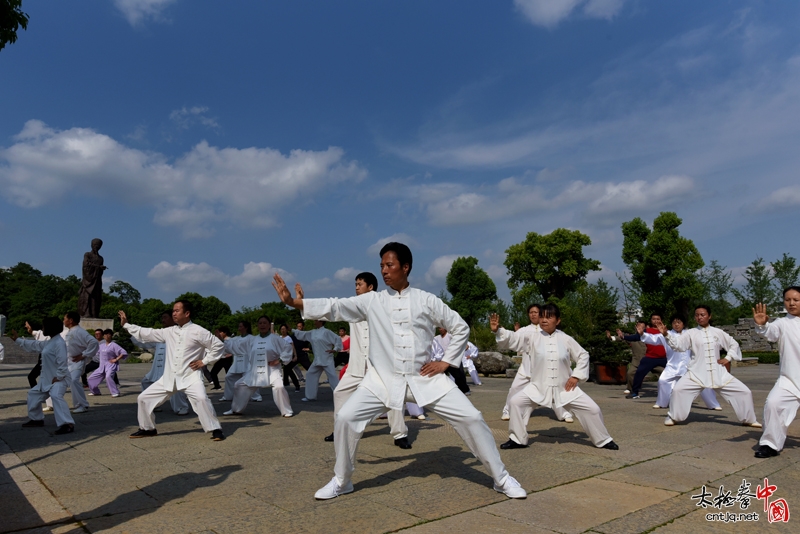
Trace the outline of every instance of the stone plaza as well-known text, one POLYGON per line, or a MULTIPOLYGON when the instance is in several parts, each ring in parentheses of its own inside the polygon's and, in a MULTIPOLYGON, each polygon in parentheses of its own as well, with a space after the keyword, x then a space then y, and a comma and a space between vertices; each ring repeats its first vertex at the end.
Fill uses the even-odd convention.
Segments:
MULTIPOLYGON (((1 532, 46 533, 128 532, 133 533, 269 532, 274 533, 521 533, 627 533, 800 532, 800 516, 791 515, 789 522, 769 523, 764 500, 733 500, 745 479, 753 495, 766 478, 775 489, 769 500, 784 499, 790 511, 800 514, 800 422, 792 424, 785 450, 776 458, 761 461, 753 456, 761 430, 739 426, 725 401, 721 412, 708 410, 696 403, 687 424, 664 427, 665 410, 654 410, 655 383, 646 383, 640 400, 625 400, 622 386, 580 385, 602 408, 606 424, 620 451, 595 449, 578 425, 558 422, 550 409, 535 409, 529 425, 531 447, 500 452, 509 470, 529 493, 527 500, 511 500, 492 490, 492 481, 451 427, 432 414, 426 421, 407 418, 413 449, 405 451, 394 446, 385 419, 368 425, 359 447, 353 493, 328 501, 316 501, 313 493, 332 478, 334 447, 321 439, 333 430, 332 397, 329 387, 322 386, 318 403, 300 403, 301 394, 289 389, 296 417, 282 419, 267 390, 262 403, 250 403, 245 415, 221 418, 228 405, 211 396, 228 439, 215 443, 202 431, 196 416, 174 416, 166 403, 157 415, 158 437, 132 440, 127 436, 136 429, 136 396, 148 364, 126 364, 121 367, 122 397, 112 399, 103 385, 88 413, 76 415, 75 433, 57 437, 52 415, 47 415, 45 428, 24 429, 28 365, 0 364, 0 460, 3 466, 0 490, 4 509, 1 532), (758 512, 758 522, 709 521, 709 514, 733 514, 758 512), (698 507, 703 486, 712 505, 698 507), (728 502, 718 499, 721 489, 732 494, 728 502)), ((486 378, 482 387, 473 387, 471 401, 482 411, 499 444, 507 439, 507 423, 499 419, 510 379, 486 378)), ((733 373, 751 388, 760 422, 765 399, 779 374, 777 364, 736 368, 733 373)))

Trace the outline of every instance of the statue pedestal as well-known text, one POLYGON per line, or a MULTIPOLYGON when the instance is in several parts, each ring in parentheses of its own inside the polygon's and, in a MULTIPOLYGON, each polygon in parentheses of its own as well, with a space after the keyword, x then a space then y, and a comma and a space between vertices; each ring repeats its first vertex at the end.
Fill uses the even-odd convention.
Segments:
POLYGON ((79 326, 87 330, 92 331, 99 329, 105 330, 108 329, 113 329, 114 325, 114 319, 87 318, 82 317, 79 326))

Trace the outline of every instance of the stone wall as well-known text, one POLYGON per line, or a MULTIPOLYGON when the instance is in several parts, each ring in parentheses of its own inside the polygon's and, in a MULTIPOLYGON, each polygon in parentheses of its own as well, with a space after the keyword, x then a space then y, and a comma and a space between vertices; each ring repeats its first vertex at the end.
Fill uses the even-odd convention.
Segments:
POLYGON ((777 351, 777 343, 769 343, 766 339, 755 332, 755 321, 751 318, 741 318, 736 325, 728 325, 720 326, 721 329, 730 335, 740 343, 742 351, 749 352, 773 352, 777 351))
POLYGON ((16 343, 12 341, 10 337, 4 336, 0 338, 0 339, 5 351, 5 358, 3 363, 8 364, 30 364, 31 366, 35 365, 38 360, 38 353, 29 353, 21 349, 16 343))

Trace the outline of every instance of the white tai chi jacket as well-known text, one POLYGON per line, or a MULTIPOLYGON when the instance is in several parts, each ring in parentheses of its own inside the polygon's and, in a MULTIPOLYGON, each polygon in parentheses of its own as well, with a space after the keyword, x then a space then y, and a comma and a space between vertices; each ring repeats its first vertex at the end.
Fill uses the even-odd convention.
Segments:
POLYGON ((425 406, 435 402, 457 386, 442 373, 429 377, 420 375, 421 367, 429 360, 434 327, 443 327, 453 335, 442 361, 458 368, 469 334, 469 328, 460 316, 448 307, 435 295, 415 288, 406 288, 401 293, 390 288, 379 292, 374 291, 353 297, 340 299, 304 299, 303 318, 354 322, 367 321, 369 325, 369 367, 361 384, 391 409, 402 409, 405 401, 406 389, 410 389, 418 405, 425 406))
MULTIPOLYGON (((228 349, 226 344, 226 352, 232 354, 233 361, 226 374, 242 374, 246 373, 249 367, 249 356, 247 349, 235 351, 228 349)), ((233 338, 228 338, 225 343, 230 340, 236 340, 238 345, 239 342, 253 338, 255 336, 248 334, 244 336, 233 338)))
POLYGON ((522 391, 539 405, 560 407, 571 402, 584 393, 577 386, 569 392, 565 390, 566 382, 572 377, 585 382, 589 376, 589 354, 570 336, 558 330, 550 334, 542 330, 533 330, 512 332, 501 328, 496 332, 497 348, 525 353, 520 369, 524 376, 529 377, 529 382, 522 391), (571 367, 571 361, 575 361, 576 365, 574 371, 571 367))
POLYGON ((687 369, 687 373, 691 380, 706 388, 719 388, 724 386, 734 379, 724 366, 717 363, 720 358, 720 350, 725 349, 727 354, 725 359, 740 361, 742 357, 740 347, 734 339, 722 330, 712 326, 704 328, 698 326, 691 329, 684 330, 680 336, 668 332, 667 341, 670 347, 679 352, 691 350, 692 354, 687 369))
POLYGON ((756 325, 755 329, 757 333, 763 336, 770 342, 777 342, 780 356, 780 374, 778 382, 782 387, 800 398, 800 317, 788 315, 762 326, 756 325))
MULTIPOLYGON (((78 325, 70 328, 64 328, 59 336, 65 341, 67 349, 68 359, 67 365, 70 373, 77 369, 83 370, 85 365, 92 360, 99 348, 97 340, 87 331, 78 325), (77 362, 72 361, 72 357, 81 355, 85 358, 77 362)), ((30 352, 42 352, 46 343, 51 337, 45 336, 41 330, 31 332, 35 340, 27 340, 39 345, 29 345, 30 347, 39 347, 38 350, 34 348, 30 352)))
POLYGON ((161 342, 157 343, 156 342, 144 343, 137 340, 136 338, 132 337, 131 340, 134 345, 145 350, 151 351, 153 355, 153 361, 150 369, 147 374, 143 377, 143 380, 154 383, 163 376, 166 356, 166 343, 161 342))
POLYGON ((242 378, 243 383, 249 387, 270 387, 269 368, 268 363, 279 359, 285 364, 290 363, 294 354, 292 345, 286 342, 279 336, 275 334, 269 334, 263 337, 250 335, 243 337, 229 338, 224 342, 225 350, 233 354, 241 353, 246 355, 246 369, 242 378))
POLYGON ((166 343, 166 352, 162 383, 166 390, 183 390, 195 383, 202 381, 202 370, 193 371, 188 364, 196 360, 202 360, 203 364, 207 365, 220 359, 224 351, 224 345, 219 339, 204 328, 190 321, 182 326, 176 325, 167 328, 157 329, 139 327, 128 322, 123 326, 137 341, 146 342, 166 343))
POLYGON ((369 341, 369 324, 365 321, 350 324, 350 355, 346 373, 357 378, 363 378, 366 372, 368 365, 369 341))
POLYGON ((37 385, 32 388, 34 391, 47 392, 51 389, 53 379, 56 378, 60 381, 65 380, 69 373, 67 361, 67 348, 65 340, 60 336, 42 341, 21 339, 20 338, 15 341, 21 348, 28 352, 41 352, 41 373, 37 385))
POLYGON ((312 365, 320 366, 324 367, 334 362, 334 355, 327 350, 341 351, 343 347, 341 338, 338 335, 324 327, 321 327, 308 331, 294 329, 293 333, 298 340, 310 342, 312 351, 314 358, 312 365))
MULTIPOLYGON (((646 332, 640 335, 640 340, 647 344, 656 345, 660 345, 665 348, 667 360, 667 365, 659 378, 665 380, 682 376, 686 373, 692 354, 691 350, 683 351, 677 351, 669 345, 663 335, 659 334, 650 334, 646 332)), ((685 330, 679 333, 671 329, 668 334, 677 338, 687 335, 685 330)))

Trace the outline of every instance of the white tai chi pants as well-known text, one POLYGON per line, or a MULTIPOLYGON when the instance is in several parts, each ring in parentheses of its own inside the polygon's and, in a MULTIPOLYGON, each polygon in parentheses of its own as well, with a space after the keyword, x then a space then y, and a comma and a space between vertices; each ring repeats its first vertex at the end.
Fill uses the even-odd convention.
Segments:
POLYGON ((162 377, 138 396, 138 419, 140 428, 146 430, 155 430, 155 422, 154 409, 165 402, 169 398, 179 392, 184 392, 192 408, 197 415, 205 432, 222 428, 216 416, 212 403, 207 397, 205 387, 200 379, 186 388, 181 390, 177 389, 177 384, 173 384, 170 388, 165 388, 162 377))
MULTIPOLYGON (((480 413, 460 390, 454 388, 438 400, 426 406, 453 427, 471 451, 482 463, 498 486, 505 483, 508 473, 501 459, 491 431, 480 413)), ((356 452, 359 440, 367 425, 377 416, 386 411, 388 407, 370 391, 363 387, 357 389, 335 417, 334 434, 334 443, 336 454, 336 462, 334 470, 338 483, 343 486, 350 481, 354 468, 356 452)), ((406 390, 406 400, 411 402, 415 400, 409 389, 406 390)))
MULTIPOLYGON (((337 385, 333 395, 334 399, 334 418, 338 414, 341 408, 356 390, 364 377, 355 377, 346 372, 337 385)), ((400 439, 408 436, 408 429, 405 424, 403 410, 390 410, 388 413, 388 420, 390 427, 390 432, 394 439, 400 439)))
POLYGON ((313 363, 306 373, 305 397, 310 400, 316 400, 320 377, 324 370, 332 391, 335 390, 339 382, 338 373, 332 360, 330 363, 324 366, 313 363))
MULTIPOLYGON (((283 384, 283 379, 282 370, 280 365, 268 366, 268 375, 272 392, 273 399, 275 403, 282 415, 292 415, 293 413, 288 394, 283 384)), ((235 384, 231 409, 234 413, 242 413, 253 396, 259 389, 258 387, 250 387, 244 382, 244 378, 240 378, 235 384)))
POLYGON ((59 427, 65 424, 74 424, 68 405, 64 398, 67 386, 66 381, 62 380, 53 384, 48 392, 43 392, 33 388, 28 391, 27 398, 28 416, 30 420, 40 421, 45 419, 42 408, 42 402, 52 399, 52 404, 56 423, 59 427))
MULTIPOLYGON (((677 375, 666 378, 663 378, 663 372, 661 377, 659 377, 658 384, 658 393, 656 403, 659 407, 666 408, 669 406, 670 398, 675 384, 683 375, 677 375)), ((700 396, 707 408, 712 409, 721 407, 712 388, 705 388, 701 391, 700 396)))
MULTIPOLYGON (((737 418, 743 423, 757 423, 751 391, 740 380, 733 378, 729 383, 716 389, 731 405, 737 418)), ((676 383, 670 397, 668 417, 676 422, 684 421, 689 415, 693 401, 705 387, 695 382, 686 374, 676 383)))
MULTIPOLYGON (((236 384, 244 375, 244 373, 226 373, 225 380, 225 387, 221 400, 224 401, 232 401, 236 391, 236 384)), ((254 388, 251 394, 250 400, 258 402, 262 401, 259 388, 254 388)))
POLYGON ((785 380, 782 376, 770 392, 767 398, 764 408, 764 429, 759 444, 768 446, 778 451, 783 449, 789 426, 795 418, 800 404, 800 398, 782 385, 780 381, 785 380))
MULTIPOLYGON (((189 408, 189 403, 185 393, 179 391, 170 397, 170 404, 174 413, 178 415, 184 415, 188 414, 189 408)), ((151 386, 154 382, 144 379, 141 381, 142 391, 144 391, 151 386)))
MULTIPOLYGON (((68 376, 66 377, 65 388, 67 387, 71 390, 73 409, 81 407, 89 408, 89 403, 85 394, 81 378, 83 371, 83 366, 70 371, 68 376)), ((55 409, 49 396, 46 400, 46 405, 55 409)))
MULTIPOLYGON (((529 382, 529 379, 524 377, 517 372, 513 380, 507 396, 506 403, 503 409, 503 416, 510 416, 509 405, 510 399, 523 390, 529 382)), ((562 407, 553 407, 557 419, 563 421, 569 413, 567 410, 562 407)))
MULTIPOLYGON (((612 440, 604 424, 602 413, 598 406, 587 394, 583 393, 572 401, 564 405, 562 409, 571 411, 588 435, 593 444, 597 447, 602 447, 612 440)), ((538 405, 522 390, 510 399, 509 439, 521 445, 528 445, 528 435, 527 426, 532 410, 538 405)))

